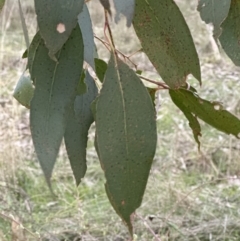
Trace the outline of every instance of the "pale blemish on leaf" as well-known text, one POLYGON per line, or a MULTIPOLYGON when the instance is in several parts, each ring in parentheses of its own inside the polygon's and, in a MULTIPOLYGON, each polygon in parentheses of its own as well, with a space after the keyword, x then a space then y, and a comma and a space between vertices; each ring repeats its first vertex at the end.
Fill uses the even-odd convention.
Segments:
POLYGON ((57 26, 56 30, 60 33, 64 33, 66 31, 66 27, 65 26, 63 23, 59 23, 57 26))

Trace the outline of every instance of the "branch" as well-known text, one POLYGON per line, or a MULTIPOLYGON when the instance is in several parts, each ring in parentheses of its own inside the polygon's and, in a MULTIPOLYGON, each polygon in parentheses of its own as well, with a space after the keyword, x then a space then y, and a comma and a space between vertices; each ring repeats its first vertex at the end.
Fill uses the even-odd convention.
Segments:
POLYGON ((140 78, 151 83, 158 85, 160 87, 162 87, 162 89, 170 89, 169 86, 164 83, 152 80, 148 78, 144 77, 140 75, 138 75, 140 78))

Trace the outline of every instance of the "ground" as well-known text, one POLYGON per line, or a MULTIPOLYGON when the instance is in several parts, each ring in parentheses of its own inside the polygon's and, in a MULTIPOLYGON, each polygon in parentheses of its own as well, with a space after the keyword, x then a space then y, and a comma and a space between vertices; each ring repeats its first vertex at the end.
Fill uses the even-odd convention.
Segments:
MULTIPOLYGON (((19 105, 12 95, 14 87, 25 68, 26 60, 20 58, 26 49, 18 9, 18 3, 14 0, 8 0, 6 7, 0 15, 0 165, 0 240, 7 241, 38 240, 39 236, 43 241, 52 240, 87 240, 118 241, 129 240, 127 230, 120 219, 115 213, 109 203, 104 190, 104 177, 93 146, 94 132, 94 125, 89 133, 88 153, 88 172, 79 187, 75 186, 72 174, 64 149, 62 147, 52 179, 54 188, 57 198, 53 199, 48 190, 34 152, 29 129, 29 110, 19 105)), ((137 210, 134 226, 135 240, 175 240, 179 241, 190 240, 224 240, 229 241, 240 240, 240 173, 239 142, 236 138, 224 134, 201 122, 202 126, 201 149, 199 153, 187 121, 182 114, 172 103, 166 91, 160 91, 159 95, 160 105, 157 118, 158 130, 158 145, 142 206, 137 210)), ((217 47, 211 37, 210 28, 201 21, 196 9, 197 2, 178 0, 177 2, 187 20, 195 42, 201 63, 203 86, 199 87, 197 81, 191 77, 187 80, 196 87, 202 97, 223 102, 224 106, 236 115, 240 116, 240 96, 239 71, 223 53, 219 54, 217 47)), ((122 22, 113 30, 117 48, 127 55, 132 53, 140 48, 139 42, 131 29, 124 28, 126 23, 122 22)), ((103 38, 102 9, 96 1, 92 0, 89 4, 95 27, 94 31, 98 37, 103 38)), ((143 53, 135 54, 132 59, 142 71, 144 75, 156 80, 160 78, 155 72, 148 60, 143 53)), ((30 37, 36 32, 36 24, 32 0, 22 1, 30 37)), ((108 54, 102 44, 96 40, 99 56, 107 60, 108 54)))

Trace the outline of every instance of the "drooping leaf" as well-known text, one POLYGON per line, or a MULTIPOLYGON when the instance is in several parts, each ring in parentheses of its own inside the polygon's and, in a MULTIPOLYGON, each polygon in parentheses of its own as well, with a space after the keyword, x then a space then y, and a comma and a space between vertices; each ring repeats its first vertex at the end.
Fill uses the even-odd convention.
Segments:
MULTIPOLYGON (((180 89, 178 90, 170 90, 170 94, 174 101, 177 105, 181 106, 180 110, 184 109, 184 114, 188 113, 201 119, 208 124, 223 132, 227 134, 231 134, 240 139, 240 120, 235 116, 226 110, 225 111, 220 102, 211 102, 200 98, 197 94, 185 89, 180 89)), ((194 135, 199 133, 199 127, 195 120, 190 121, 194 127, 194 135)))
POLYGON ((155 108, 156 91, 159 89, 157 89, 151 88, 147 88, 149 94, 151 98, 152 102, 155 108))
MULTIPOLYGON (((32 71, 33 63, 35 59, 37 51, 41 42, 42 42, 42 40, 41 36, 39 32, 37 32, 32 41, 30 45, 28 50, 27 51, 28 62, 27 65, 27 70, 28 68, 31 76, 32 78, 32 71)), ((33 78, 32 80, 34 82, 35 82, 33 78)))
POLYGON ((240 1, 234 0, 232 0, 228 16, 222 24, 221 26, 222 30, 222 33, 219 39, 224 50, 229 57, 233 62, 235 65, 240 66, 240 47, 239 43, 240 35, 240 14, 239 16, 240 8, 240 1))
POLYGON ((85 70, 83 70, 81 76, 80 80, 77 87, 77 95, 82 95, 86 93, 87 91, 87 86, 85 82, 85 76, 86 78, 85 70))
POLYGON ((98 90, 93 79, 87 71, 85 81, 88 89, 86 93, 82 95, 76 97, 75 101, 74 108, 72 108, 68 119, 66 131, 64 137, 66 147, 68 155, 73 172, 77 185, 79 185, 80 181, 84 176, 86 172, 87 167, 86 162, 86 151, 88 136, 88 131, 90 127, 94 120, 93 115, 91 109, 91 105, 92 101, 97 97, 98 90))
POLYGON ((83 63, 83 42, 79 26, 77 26, 72 32, 71 36, 64 46, 56 55, 58 62, 53 61, 48 55, 48 50, 45 45, 43 40, 41 40, 36 52, 32 68, 32 73, 31 77, 35 80, 35 89, 34 96, 31 102, 30 117, 30 124, 34 146, 39 160, 47 181, 50 187, 50 179, 62 139, 64 135, 70 108, 73 104, 76 96, 76 89, 81 75, 83 63))
POLYGON ((99 0, 102 5, 106 11, 107 11, 110 16, 112 15, 111 10, 111 6, 109 0, 99 0))
MULTIPOLYGON (((115 9, 116 11, 115 21, 117 24, 120 19, 120 15, 124 15, 126 17, 127 21, 127 26, 130 27, 133 18, 135 5, 135 0, 121 0, 122 1, 117 0, 113 0, 115 9)), ((137 1, 139 0, 136 0, 137 1)))
POLYGON ((214 27, 214 36, 215 38, 219 37, 221 33, 221 29, 220 26, 221 24, 227 16, 229 11, 231 0, 200 0, 198 4, 197 10, 200 12, 200 15, 203 21, 208 24, 208 23, 212 23, 214 27))
POLYGON ((186 82, 186 78, 188 74, 192 74, 201 84, 201 77, 199 61, 197 53, 188 27, 179 9, 173 0, 163 0, 159 1, 153 0, 137 0, 136 2, 133 23, 136 33, 140 40, 143 50, 147 55, 152 63, 163 79, 171 88, 178 88, 186 82))
POLYGON ((22 59, 24 59, 28 57, 28 49, 26 49, 22 55, 22 59))
POLYGON ((156 147, 156 132, 155 111, 150 97, 146 88, 133 70, 120 60, 116 59, 112 56, 110 60, 101 91, 96 104, 96 144, 100 161, 107 181, 105 186, 108 197, 115 210, 127 225, 132 235, 132 225, 130 217, 140 205, 145 189, 156 147))
MULTIPOLYGON (((96 99, 91 103, 91 110, 95 121, 96 119, 96 108, 98 97, 94 98, 96 99)), ((95 133, 94 142, 95 150, 96 150, 98 157, 99 155, 99 153, 97 141, 97 136, 95 133)), ((100 163, 101 165, 101 162, 100 163)))
POLYGON ((84 0, 73 0, 69 1, 63 0, 34 0, 35 4, 35 8, 37 16, 37 20, 41 36, 44 40, 46 46, 49 50, 49 54, 52 58, 56 60, 54 56, 62 47, 69 37, 72 31, 76 26, 77 22, 77 17, 83 9, 84 0))
POLYGON ((30 103, 34 94, 34 88, 31 81, 30 77, 23 74, 20 78, 14 90, 14 91, 13 95, 16 100, 21 104, 27 108, 30 108, 30 103))
POLYGON ((186 107, 183 103, 181 98, 179 98, 179 94, 177 93, 176 95, 176 91, 170 90, 169 93, 171 97, 171 98, 174 103, 183 113, 188 120, 189 121, 189 125, 192 130, 194 137, 194 138, 198 145, 198 149, 200 149, 200 145, 199 136, 201 136, 201 127, 196 116, 191 112, 189 108, 186 107))
POLYGON ((0 0, 0 13, 5 3, 5 0, 0 0))
POLYGON ((142 74, 142 70, 138 70, 137 69, 136 74, 141 75, 142 74))
POLYGON ((107 65, 106 62, 101 59, 94 58, 96 59, 94 59, 96 68, 96 74, 98 78, 101 81, 99 82, 103 82, 104 77, 107 69, 107 65))
POLYGON ((85 4, 84 3, 82 12, 79 14, 78 19, 78 23, 79 23, 83 38, 84 48, 84 60, 95 70, 94 58, 95 52, 94 34, 93 33, 92 24, 90 16, 87 5, 85 4))

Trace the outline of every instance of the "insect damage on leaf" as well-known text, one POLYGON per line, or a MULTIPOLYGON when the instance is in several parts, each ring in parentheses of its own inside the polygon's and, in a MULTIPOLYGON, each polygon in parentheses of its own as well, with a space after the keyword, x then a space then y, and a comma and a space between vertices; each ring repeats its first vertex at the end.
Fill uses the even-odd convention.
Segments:
POLYGON ((64 33, 66 31, 66 27, 65 26, 63 23, 59 23, 57 26, 56 30, 60 33, 64 33))

